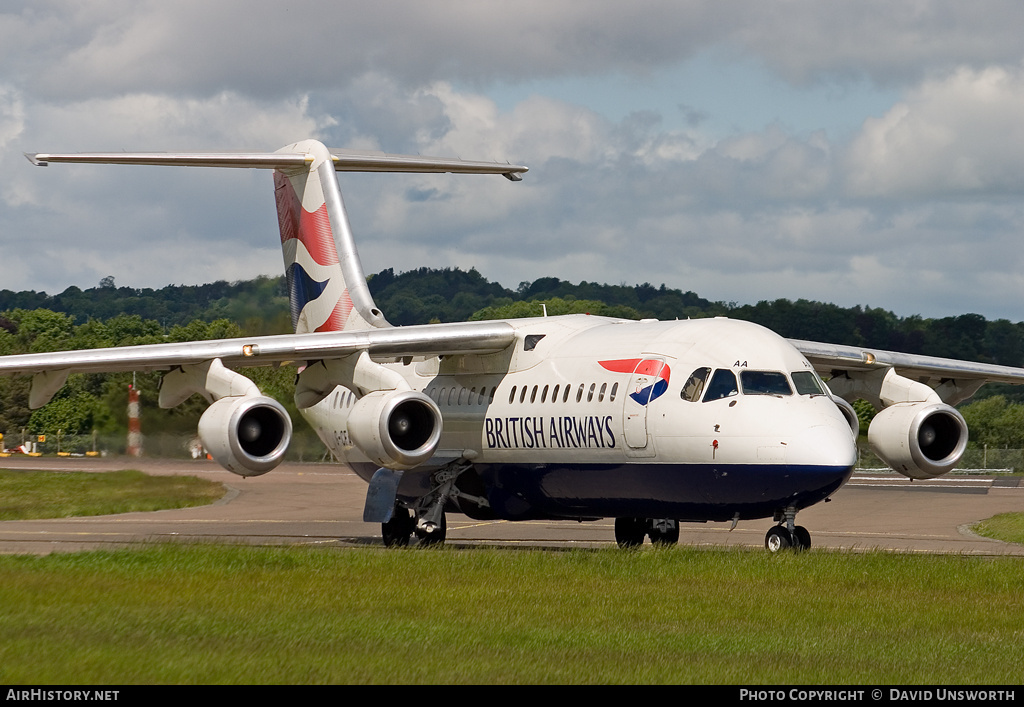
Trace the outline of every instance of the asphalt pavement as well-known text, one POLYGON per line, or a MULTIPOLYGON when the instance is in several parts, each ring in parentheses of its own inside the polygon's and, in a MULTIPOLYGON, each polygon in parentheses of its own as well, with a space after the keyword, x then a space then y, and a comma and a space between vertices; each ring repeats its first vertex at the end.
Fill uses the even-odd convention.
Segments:
MULTIPOLYGON (((379 525, 362 522, 366 484, 344 465, 287 463, 266 475, 247 479, 236 476, 207 461, 11 457, 0 460, 0 468, 98 472, 135 467, 152 474, 190 474, 222 482, 229 490, 224 499, 213 505, 195 508, 77 518, 0 522, 0 554, 35 554, 123 546, 156 541, 217 542, 304 545, 339 547, 382 546, 379 525)), ((952 475, 929 481, 911 481, 893 473, 860 472, 828 501, 800 512, 797 521, 811 532, 812 547, 860 551, 874 549, 908 552, 980 555, 1024 555, 1024 545, 1005 543, 973 535, 968 526, 998 513, 1024 510, 1024 480, 1020 477, 952 475)), ((476 521, 452 513, 448 517, 448 544, 463 546, 527 546, 543 548, 601 547, 614 545, 613 519, 580 523, 569 521, 476 521)), ((705 547, 763 547, 765 532, 774 524, 769 520, 742 522, 732 531, 729 523, 683 524, 679 543, 705 547)))

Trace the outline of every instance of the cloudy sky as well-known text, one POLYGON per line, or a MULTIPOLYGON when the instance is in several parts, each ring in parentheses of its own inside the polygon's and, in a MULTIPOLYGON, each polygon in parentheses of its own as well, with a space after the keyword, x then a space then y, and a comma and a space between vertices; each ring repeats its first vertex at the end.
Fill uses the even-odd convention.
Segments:
POLYGON ((63 0, 0 2, 0 289, 60 291, 70 285, 89 287, 111 274, 118 284, 145 288, 281 273, 270 175, 263 171, 56 165, 43 169, 29 165, 22 152, 202 150, 273 150, 302 138, 316 137, 330 146, 514 161, 532 169, 521 184, 490 176, 341 174, 340 179, 365 269, 469 266, 509 287, 543 276, 613 283, 663 283, 717 300, 745 303, 786 297, 883 307, 902 315, 944 316, 972 312, 993 318, 1024 320, 1024 2, 821 0, 506 2, 437 0, 361 2, 63 0))

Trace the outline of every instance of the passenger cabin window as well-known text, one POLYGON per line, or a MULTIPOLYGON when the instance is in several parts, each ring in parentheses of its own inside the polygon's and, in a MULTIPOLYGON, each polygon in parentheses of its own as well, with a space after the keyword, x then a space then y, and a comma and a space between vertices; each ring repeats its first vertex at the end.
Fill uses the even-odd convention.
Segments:
POLYGON ((730 370, 724 369, 719 369, 715 371, 707 388, 703 401, 707 402, 738 395, 738 391, 737 382, 734 374, 730 370))
POLYGON ((825 393, 819 380, 817 375, 812 371, 798 371, 792 373, 792 377, 796 390, 799 395, 824 395, 825 393))
POLYGON ((744 370, 739 374, 744 395, 769 395, 784 396, 792 395, 792 390, 784 372, 744 370))
POLYGON ((684 384, 680 395, 681 399, 691 402, 696 402, 700 401, 708 377, 711 371, 710 367, 703 367, 695 370, 684 384))

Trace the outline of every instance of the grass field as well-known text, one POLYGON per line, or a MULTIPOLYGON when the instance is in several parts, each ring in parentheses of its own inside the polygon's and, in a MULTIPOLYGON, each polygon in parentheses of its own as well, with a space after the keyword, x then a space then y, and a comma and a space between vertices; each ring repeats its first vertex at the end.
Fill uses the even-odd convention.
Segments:
POLYGON ((189 507, 212 503, 224 495, 226 489, 220 484, 190 476, 151 476, 132 470, 97 473, 0 470, 0 520, 15 520, 99 515, 189 507))
MULTIPOLYGON (((1024 559, 813 552, 772 556, 760 551, 709 551, 682 547, 634 552, 433 548, 429 550, 270 548, 162 543, 127 550, 32 556, 0 556, 0 684, 298 683, 726 683, 1019 684, 1024 655, 1024 559)), ((137 472, 103 473, 0 472, 0 512, 6 518, 51 517, 197 505, 220 497, 220 486, 184 477, 149 477, 137 472)), ((1021 513, 988 520, 980 532, 1009 540, 1021 534, 1021 513)))
POLYGON ((1024 513, 1004 513, 992 517, 973 526, 972 530, 983 536, 1020 544, 1024 544, 1024 513))
POLYGON ((0 557, 0 682, 9 683, 727 683, 1019 684, 1024 656, 1024 559, 985 559, 968 557, 812 552, 771 556, 761 552, 671 549, 638 551, 418 550, 264 548, 161 544, 133 550, 30 557, 0 557))

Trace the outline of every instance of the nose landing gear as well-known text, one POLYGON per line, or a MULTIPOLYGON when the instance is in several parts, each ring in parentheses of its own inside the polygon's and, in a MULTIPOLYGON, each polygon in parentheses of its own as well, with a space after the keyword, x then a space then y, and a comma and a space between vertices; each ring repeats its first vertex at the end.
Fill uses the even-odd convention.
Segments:
POLYGON ((768 530, 765 539, 765 548, 772 553, 776 553, 791 548, 797 551, 808 550, 811 546, 810 534, 804 527, 795 525, 796 508, 791 506, 786 508, 783 514, 776 513, 779 524, 768 530))

